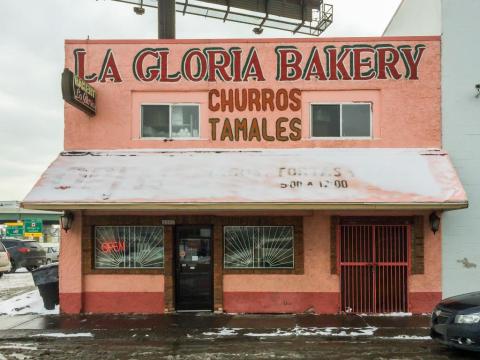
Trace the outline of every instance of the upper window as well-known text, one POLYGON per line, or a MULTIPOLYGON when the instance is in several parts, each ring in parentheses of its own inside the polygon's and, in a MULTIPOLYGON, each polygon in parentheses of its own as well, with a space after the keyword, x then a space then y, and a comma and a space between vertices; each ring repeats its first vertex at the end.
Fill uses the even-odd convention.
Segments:
POLYGON ((97 226, 95 229, 95 268, 99 269, 132 268, 163 268, 164 264, 164 230, 163 226, 97 226))
POLYGON ((366 103, 357 103, 353 104, 311 104, 311 137, 342 138, 371 137, 371 105, 366 103))
POLYGON ((142 110, 141 119, 142 123, 141 136, 145 138, 195 138, 199 137, 199 105, 183 104, 160 104, 158 105, 142 105, 142 110))
POLYGON ((262 269, 266 268, 289 269, 294 269, 294 235, 293 226, 224 226, 224 267, 227 269, 262 269))

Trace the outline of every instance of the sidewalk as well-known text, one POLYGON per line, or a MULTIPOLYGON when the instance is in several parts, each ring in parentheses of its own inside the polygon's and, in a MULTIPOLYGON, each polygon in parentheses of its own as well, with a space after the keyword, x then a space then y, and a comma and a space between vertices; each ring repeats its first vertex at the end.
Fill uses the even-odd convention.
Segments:
POLYGON ((0 359, 37 359, 60 360, 78 359, 127 360, 164 359, 168 360, 273 359, 330 359, 334 360, 355 359, 418 359, 427 360, 450 359, 476 359, 472 354, 453 352, 434 343, 428 336, 429 316, 404 316, 400 317, 382 316, 332 315, 230 315, 206 313, 181 313, 155 316, 85 315, 74 316, 56 315, 34 315, 0 316, 0 359))
POLYGON ((112 330, 118 333, 136 330, 148 330, 154 336, 164 337, 193 336, 201 336, 205 334, 212 336, 234 335, 263 336, 326 336, 343 337, 386 336, 390 337, 402 335, 407 336, 428 336, 429 316, 360 316, 352 314, 338 315, 284 315, 216 314, 206 313, 180 313, 164 315, 79 315, 75 316, 63 315, 34 315, 0 316, 0 339, 8 338, 17 332, 33 333, 62 332, 96 332, 102 336, 109 336, 104 330, 112 330))

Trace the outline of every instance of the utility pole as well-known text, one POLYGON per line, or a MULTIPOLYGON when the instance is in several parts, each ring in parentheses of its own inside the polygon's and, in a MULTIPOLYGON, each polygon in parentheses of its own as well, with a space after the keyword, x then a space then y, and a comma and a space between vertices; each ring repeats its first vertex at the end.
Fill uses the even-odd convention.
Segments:
POLYGON ((176 28, 175 21, 175 0, 158 0, 158 39, 175 39, 176 28))

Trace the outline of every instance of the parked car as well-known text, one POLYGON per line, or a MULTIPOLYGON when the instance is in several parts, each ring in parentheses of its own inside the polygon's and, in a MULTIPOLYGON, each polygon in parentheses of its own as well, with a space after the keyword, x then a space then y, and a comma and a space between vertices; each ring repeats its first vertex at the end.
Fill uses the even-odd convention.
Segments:
POLYGON ((0 241, 0 278, 2 277, 4 273, 9 272, 11 269, 10 257, 4 245, 0 241))
POLYGON ((28 271, 31 271, 46 263, 46 253, 39 243, 35 241, 7 238, 2 240, 3 243, 10 255, 11 269, 10 273, 14 273, 19 267, 26 267, 28 271))
POLYGON ((480 351, 480 291, 452 297, 442 300, 435 308, 432 314, 431 325, 431 337, 438 342, 447 346, 465 350, 480 351))
POLYGON ((46 253, 46 263, 48 264, 56 262, 58 262, 59 254, 59 249, 58 244, 52 243, 41 243, 41 246, 45 249, 46 253))

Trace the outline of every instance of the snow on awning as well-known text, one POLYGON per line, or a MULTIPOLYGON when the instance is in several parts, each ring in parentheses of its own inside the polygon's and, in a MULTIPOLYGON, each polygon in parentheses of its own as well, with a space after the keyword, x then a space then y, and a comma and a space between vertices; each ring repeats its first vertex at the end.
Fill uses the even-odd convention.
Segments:
POLYGON ((183 209, 366 209, 371 208, 394 209, 449 209, 464 208, 468 206, 465 192, 445 151, 428 149, 337 148, 333 149, 232 150, 199 150, 90 151, 61 153, 45 172, 23 202, 23 207, 39 209, 160 209, 164 210, 183 209))

